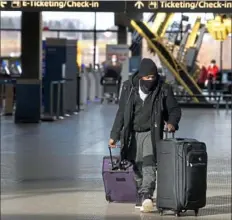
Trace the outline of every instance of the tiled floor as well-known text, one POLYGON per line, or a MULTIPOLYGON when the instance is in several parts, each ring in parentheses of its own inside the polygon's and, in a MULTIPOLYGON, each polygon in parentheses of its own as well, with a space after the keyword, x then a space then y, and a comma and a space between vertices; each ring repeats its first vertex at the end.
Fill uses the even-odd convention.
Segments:
MULTIPOLYGON (((157 214, 142 215, 134 209, 133 204, 108 204, 105 200, 101 175, 102 156, 108 154, 107 144, 109 133, 116 109, 114 105, 102 106, 96 105, 89 107, 87 111, 59 122, 49 123, 43 123, 39 125, 32 125, 28 124, 20 125, 13 124, 11 118, 1 118, 1 185, 2 189, 1 196, 1 212, 3 220, 83 220, 88 219, 92 220, 105 219, 111 220, 164 219, 157 214)), ((227 219, 231 219, 231 113, 223 111, 218 113, 214 110, 207 110, 199 109, 189 110, 185 109, 179 130, 175 136, 188 137, 194 137, 207 143, 209 156, 208 181, 208 197, 207 206, 201 210, 198 219, 227 219)), ((185 215, 184 219, 196 219, 185 215)), ((167 216, 166 219, 173 219, 173 216, 167 216)), ((190 212, 186 214, 190 216, 194 213, 190 212)))

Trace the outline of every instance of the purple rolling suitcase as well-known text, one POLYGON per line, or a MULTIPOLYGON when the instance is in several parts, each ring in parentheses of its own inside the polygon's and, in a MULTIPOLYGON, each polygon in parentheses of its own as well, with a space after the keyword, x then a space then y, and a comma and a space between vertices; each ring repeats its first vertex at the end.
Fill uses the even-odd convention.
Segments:
POLYGON ((134 174, 132 166, 128 166, 128 164, 122 163, 125 165, 121 166, 117 166, 119 159, 119 157, 113 156, 112 157, 111 148, 109 148, 110 152, 110 156, 105 156, 103 159, 102 173, 105 191, 106 196, 106 200, 109 202, 128 202, 134 203, 136 200, 136 186, 134 178, 134 174))

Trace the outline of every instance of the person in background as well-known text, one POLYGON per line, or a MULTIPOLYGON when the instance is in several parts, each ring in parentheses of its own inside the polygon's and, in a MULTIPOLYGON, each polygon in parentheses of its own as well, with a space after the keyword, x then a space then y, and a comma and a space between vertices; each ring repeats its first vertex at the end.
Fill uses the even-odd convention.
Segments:
POLYGON ((108 72, 108 70, 113 71, 119 75, 121 75, 122 67, 122 65, 119 61, 117 56, 116 55, 112 55, 111 58, 111 60, 106 63, 105 72, 108 72))
POLYGON ((197 83, 202 90, 205 86, 205 83, 207 79, 208 72, 206 67, 204 66, 202 66, 199 77, 197 83))
POLYGON ((219 72, 219 69, 217 65, 216 66, 216 62, 215 60, 211 60, 211 62, 207 70, 207 73, 208 79, 211 78, 214 80, 216 80, 217 76, 219 72))
POLYGON ((121 139, 121 150, 122 158, 132 162, 135 175, 135 179, 137 187, 137 197, 136 208, 140 208, 141 212, 150 212, 154 211, 154 207, 152 198, 156 185, 156 143, 163 138, 163 133, 165 121, 166 121, 168 131, 173 132, 177 129, 181 116, 181 110, 174 96, 172 88, 170 85, 163 82, 158 72, 156 64, 150 59, 145 58, 141 62, 139 71, 132 76, 132 78, 124 82, 119 103, 119 108, 112 128, 109 142, 109 146, 113 148, 116 147, 116 143, 121 139))
POLYGON ((117 56, 116 55, 112 55, 111 58, 111 60, 105 63, 104 71, 104 75, 102 77, 100 82, 102 86, 103 84, 104 86, 104 81, 110 78, 112 78, 115 83, 116 83, 115 85, 117 88, 117 93, 113 94, 110 95, 118 100, 120 92, 121 82, 122 78, 121 73, 122 69, 122 65, 118 60, 117 56))
POLYGON ((214 94, 215 93, 214 88, 215 82, 217 78, 218 72, 219 74, 219 69, 217 65, 216 66, 216 62, 215 60, 211 60, 211 62, 207 70, 207 85, 209 96, 210 100, 211 99, 212 89, 214 94))

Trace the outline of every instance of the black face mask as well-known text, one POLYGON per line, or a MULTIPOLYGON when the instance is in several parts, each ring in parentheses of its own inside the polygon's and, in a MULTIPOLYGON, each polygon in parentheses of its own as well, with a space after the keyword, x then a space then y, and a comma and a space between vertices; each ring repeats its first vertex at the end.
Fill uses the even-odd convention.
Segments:
POLYGON ((157 80, 156 79, 150 80, 142 80, 141 78, 140 82, 140 86, 142 91, 147 94, 154 90, 155 89, 157 84, 157 80))

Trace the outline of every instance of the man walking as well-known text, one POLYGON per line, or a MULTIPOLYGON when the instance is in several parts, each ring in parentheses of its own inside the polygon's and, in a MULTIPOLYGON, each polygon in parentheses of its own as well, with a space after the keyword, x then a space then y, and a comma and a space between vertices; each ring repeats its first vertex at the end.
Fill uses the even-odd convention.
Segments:
POLYGON ((177 129, 181 116, 181 110, 174 96, 171 86, 163 82, 159 76, 156 64, 150 59, 142 59, 138 73, 134 74, 131 80, 125 81, 123 85, 118 109, 111 133, 109 142, 109 146, 113 148, 119 140, 121 140, 121 144, 123 159, 127 159, 133 163, 133 167, 135 174, 135 179, 137 187, 137 196, 136 207, 145 212, 150 212, 154 211, 152 197, 155 190, 156 182, 156 144, 163 136, 164 122, 166 122, 168 131, 173 132, 177 129))

